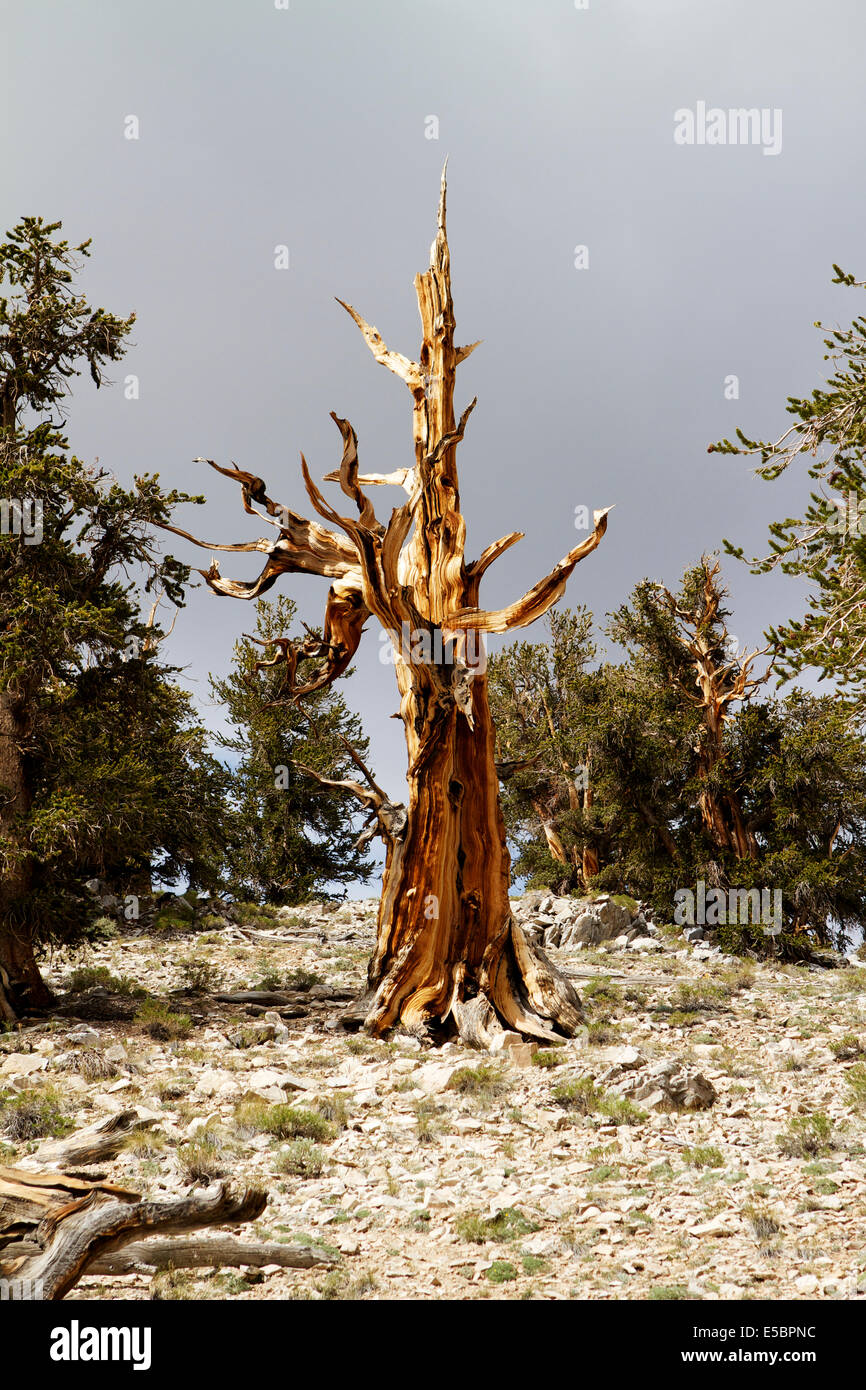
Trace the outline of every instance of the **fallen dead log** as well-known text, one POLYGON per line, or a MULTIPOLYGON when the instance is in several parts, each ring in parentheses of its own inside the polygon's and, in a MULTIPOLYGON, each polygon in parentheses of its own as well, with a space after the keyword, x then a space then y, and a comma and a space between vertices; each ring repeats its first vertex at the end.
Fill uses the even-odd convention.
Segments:
POLYGON ((316 985, 310 988, 278 991, 254 990, 245 990, 214 994, 214 1002, 225 1003, 252 1004, 271 1006, 304 1006, 313 1003, 342 1002, 353 998, 353 991, 316 985))
POLYGON ((262 991, 251 990, 214 994, 214 1001, 221 1003, 255 1004, 271 1006, 288 1005, 295 1005, 300 1002, 297 992, 273 991, 262 991))
POLYGON ((23 1297, 38 1301, 60 1301, 97 1258, 107 1256, 144 1235, 178 1235, 204 1226, 235 1225, 257 1219, 265 1209, 267 1195, 259 1189, 244 1189, 236 1193, 223 1183, 181 1198, 142 1201, 137 1193, 103 1183, 91 1183, 59 1173, 32 1173, 22 1169, 0 1168, 0 1279, 17 1282, 23 1297))
POLYGON ((270 1243, 251 1243, 229 1238, 212 1238, 201 1240, 195 1238, 174 1239, 134 1242, 120 1251, 99 1256, 86 1269, 87 1275, 117 1275, 133 1273, 148 1273, 154 1270, 250 1266, 259 1268, 269 1265, 301 1269, 334 1265, 336 1257, 324 1250, 311 1246, 270 1243))
POLYGON ((155 1121, 140 1119, 134 1109, 109 1116, 88 1128, 78 1131, 68 1138, 41 1145, 31 1157, 35 1163, 59 1169, 86 1167, 115 1157, 125 1145, 127 1138, 132 1132, 149 1128, 155 1121))
POLYGON ((663 988, 667 988, 680 982, 692 979, 688 976, 655 976, 631 974, 631 973, 601 968, 584 968, 582 969, 563 969, 562 973, 569 979, 591 980, 598 978, 608 979, 615 982, 644 987, 654 986, 663 988))
POLYGON ((24 1244, 36 1241, 41 1223, 53 1214, 79 1206, 87 1199, 100 1194, 118 1201, 139 1202, 139 1194, 113 1184, 87 1180, 58 1172, 32 1172, 16 1167, 0 1166, 0 1274, 3 1269, 3 1261, 12 1258, 10 1247, 23 1246, 16 1250, 14 1258, 25 1255, 24 1244))

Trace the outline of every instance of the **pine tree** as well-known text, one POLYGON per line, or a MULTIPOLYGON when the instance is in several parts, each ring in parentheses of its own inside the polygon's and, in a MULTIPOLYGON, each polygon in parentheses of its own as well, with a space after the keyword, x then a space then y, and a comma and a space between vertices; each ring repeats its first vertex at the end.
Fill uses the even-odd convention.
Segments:
POLYGON ((240 755, 228 781, 233 810, 229 819, 225 863, 228 889, 236 895, 279 905, 305 902, 312 894, 333 893, 336 887, 369 877, 370 864, 357 844, 360 829, 350 803, 335 787, 324 786, 306 770, 337 781, 358 772, 349 749, 365 760, 369 748, 358 718, 349 711, 342 696, 330 688, 317 691, 301 706, 284 696, 285 678, 283 666, 262 660, 262 650, 290 631, 296 619, 296 605, 284 595, 274 603, 257 600, 255 634, 235 643, 233 669, 225 680, 210 679, 213 694, 226 705, 233 733, 217 738, 222 747, 240 755))
POLYGON ((547 644, 513 644, 491 661, 491 705, 497 725, 505 817, 518 871, 532 885, 565 891, 612 891, 650 900, 662 921, 674 917, 677 889, 697 887, 782 892, 782 933, 768 937, 761 922, 721 922, 719 936, 726 950, 774 950, 790 956, 805 955, 817 944, 847 945, 866 917, 866 744, 856 711, 843 701, 794 689, 785 699, 756 699, 759 682, 748 680, 748 658, 732 649, 722 588, 711 565, 704 562, 687 573, 678 595, 645 580, 610 620, 609 634, 629 647, 629 664, 588 667, 592 648, 585 615, 559 614, 547 644), (557 751, 586 760, 592 805, 572 807, 557 751), (588 840, 597 852, 600 867, 592 876, 565 875, 558 845, 573 866, 588 840))
POLYGON ((591 615, 581 608, 575 614, 566 609, 550 615, 549 638, 543 643, 514 643, 489 661, 491 707, 497 731, 497 764, 503 783, 503 809, 512 849, 515 875, 532 887, 548 887, 560 892, 592 892, 604 889, 650 898, 657 889, 669 899, 683 869, 670 826, 683 827, 682 789, 690 775, 697 724, 693 710, 681 711, 671 689, 635 667, 603 663, 591 670, 596 649, 591 634, 591 615))
POLYGON ((88 925, 91 909, 84 882, 98 875, 120 890, 154 868, 169 880, 182 874, 201 884, 214 882, 218 862, 222 770, 206 750, 206 737, 160 656, 156 605, 147 618, 140 609, 136 579, 154 596, 181 605, 188 569, 157 550, 152 532, 187 495, 161 492, 157 477, 139 477, 131 489, 72 455, 56 421, 44 416, 61 408, 67 382, 85 361, 99 386, 104 362, 120 359, 131 322, 91 308, 70 288, 78 261, 66 242, 52 238, 61 225, 30 218, 17 225, 0 248, 0 276, 16 293, 0 300, 0 685, 0 1008, 6 1016, 52 1002, 38 971, 37 951, 50 942, 71 941, 88 925))
MULTIPOLYGON (((761 456, 756 473, 765 480, 773 481, 795 464, 819 487, 810 493, 802 518, 788 518, 770 525, 769 555, 750 560, 753 574, 777 570, 809 580, 808 613, 770 630, 767 637, 779 647, 778 674, 781 681, 811 668, 838 683, 863 712, 866 708, 866 317, 860 315, 845 329, 830 330, 817 324, 826 334, 824 360, 834 364, 829 380, 805 398, 789 397, 787 409, 795 422, 775 441, 756 441, 737 429, 738 444, 726 439, 710 446, 710 452, 761 456)), ((864 284, 834 265, 834 283, 862 289, 864 284)), ((744 549, 725 541, 728 552, 744 560, 744 549)))

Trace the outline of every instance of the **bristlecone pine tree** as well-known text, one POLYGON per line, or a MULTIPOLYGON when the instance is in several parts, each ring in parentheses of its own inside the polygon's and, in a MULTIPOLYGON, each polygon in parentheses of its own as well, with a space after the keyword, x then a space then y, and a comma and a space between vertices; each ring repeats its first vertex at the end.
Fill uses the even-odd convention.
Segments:
POLYGON ((503 808, 506 825, 517 848, 516 865, 519 875, 560 892, 590 891, 592 879, 599 871, 598 837, 592 824, 595 796, 592 758, 586 729, 588 708, 595 712, 594 689, 598 680, 586 670, 597 654, 592 637, 592 615, 581 607, 578 611, 552 610, 548 616, 549 641, 518 641, 490 659, 488 669, 489 698, 497 730, 498 772, 503 788, 503 808))
POLYGON ((656 582, 644 581, 635 588, 631 608, 624 604, 613 616, 608 632, 633 654, 637 651, 700 715, 696 744, 700 812, 710 841, 719 851, 732 851, 740 859, 758 859, 758 847, 754 834, 745 821, 736 788, 724 783, 724 732, 733 704, 746 700, 769 676, 769 668, 756 678, 751 675, 752 664, 770 649, 739 653, 726 625, 730 613, 725 605, 727 593, 719 578, 720 564, 704 555, 699 565, 686 571, 678 596, 656 582))
POLYGON ((376 360, 387 367, 407 385, 413 402, 414 465, 389 475, 359 475, 355 432, 349 422, 333 415, 344 442, 340 470, 328 476, 357 507, 358 518, 343 516, 325 500, 300 456, 310 504, 332 530, 272 502, 263 480, 236 468, 217 468, 240 483, 246 512, 270 518, 278 537, 212 548, 263 552, 268 556, 260 577, 251 584, 223 579, 215 561, 204 576, 215 593, 250 599, 267 590, 282 573, 308 572, 331 579, 323 630, 300 645, 282 642, 287 698, 298 699, 331 683, 350 663, 371 615, 394 637, 396 675, 408 752, 408 807, 395 807, 367 773, 350 787, 375 815, 387 849, 376 945, 368 970, 368 988, 352 1015, 377 1036, 395 1026, 441 1034, 455 1028, 470 1042, 483 1045, 500 1023, 543 1040, 573 1033, 581 1018, 580 1001, 569 981, 533 948, 512 918, 509 903, 509 859, 501 810, 480 634, 500 633, 530 624, 558 601, 575 566, 598 545, 606 529, 606 511, 596 512, 592 533, 514 604, 495 612, 479 607, 479 583, 491 563, 522 536, 515 532, 493 542, 470 564, 464 558, 466 526, 460 510, 456 456, 474 401, 456 422, 453 404, 456 368, 477 345, 455 345, 444 173, 430 267, 415 278, 423 337, 417 362, 387 348, 379 333, 345 303, 376 360), (403 487, 408 497, 384 525, 378 520, 364 486, 386 483, 403 487), (298 680, 298 660, 312 655, 322 662, 315 676, 298 680), (404 633, 411 633, 411 649, 404 652, 404 633))

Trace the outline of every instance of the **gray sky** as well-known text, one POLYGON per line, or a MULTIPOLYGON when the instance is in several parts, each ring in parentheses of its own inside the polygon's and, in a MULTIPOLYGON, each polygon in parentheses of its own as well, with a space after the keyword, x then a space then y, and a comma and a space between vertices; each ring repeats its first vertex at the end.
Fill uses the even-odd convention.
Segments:
MULTIPOLYGON (((428 264, 441 164, 449 154, 449 231, 459 341, 485 340, 459 373, 457 408, 479 395, 459 458, 470 556, 510 529, 527 536, 489 572, 481 598, 491 608, 517 598, 575 543, 574 507, 616 504, 603 545, 574 571, 565 602, 585 602, 601 620, 647 574, 669 584, 726 534, 751 552, 764 549, 767 522, 799 510, 808 490, 801 475, 772 485, 753 479, 747 461, 707 456, 706 444, 742 426, 752 437, 782 433, 787 395, 808 393, 821 380, 823 348, 813 320, 848 322, 862 307, 858 293, 830 285, 832 261, 865 277, 862 63, 866 11, 857 0, 593 0, 581 11, 569 0, 291 0, 287 12, 268 0, 0 0, 0 106, 5 132, 0 207, 3 231, 25 214, 62 220, 69 240, 94 239, 82 286, 94 303, 139 315, 128 356, 99 394, 84 376, 69 408, 69 438, 79 457, 97 457, 123 480, 146 470, 210 500, 178 520, 206 540, 250 540, 262 531, 241 511, 238 487, 190 460, 201 454, 260 473, 275 498, 309 514, 297 460, 302 448, 316 477, 337 466, 340 440, 328 411, 349 417, 358 433, 362 471, 389 471, 412 461, 411 408, 405 386, 376 364, 334 296, 348 299, 400 351, 416 356, 419 329, 412 277, 428 264), (773 157, 757 145, 676 145, 674 112, 696 106, 782 110, 782 150, 773 157), (125 374, 139 376, 140 399, 124 399, 125 374), (275 245, 289 246, 290 269, 274 269, 275 245), (739 377, 739 400, 724 399, 727 375, 739 377), (123 138, 127 116, 139 118, 140 139, 123 138), (589 268, 575 269, 575 246, 588 247, 589 268), (439 139, 425 138, 435 115, 439 139)), ((214 725, 206 674, 227 670, 233 641, 252 622, 249 606, 198 590, 178 619, 169 650, 214 725)), ((378 635, 371 623, 347 695, 365 719, 381 781, 399 795, 405 762, 392 671, 380 664, 378 635)), ((755 578, 728 560, 736 636, 753 645, 766 625, 800 612, 797 586, 783 577, 755 578)), ((288 577, 282 583, 314 625, 322 620, 327 581, 288 577)), ((222 557, 224 574, 252 578, 259 557, 222 557)), ((208 555, 178 541, 177 554, 206 568, 208 555)))

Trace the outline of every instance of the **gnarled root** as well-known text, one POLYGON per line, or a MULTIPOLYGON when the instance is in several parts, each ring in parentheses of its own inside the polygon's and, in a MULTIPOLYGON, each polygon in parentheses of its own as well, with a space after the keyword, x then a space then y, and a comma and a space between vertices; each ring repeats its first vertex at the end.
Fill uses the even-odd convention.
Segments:
MULTIPOLYGON (((441 1018, 428 1020, 428 1026, 453 1024, 460 1038, 469 1046, 488 1051, 506 1028, 532 1039, 556 1043, 574 1035, 585 1020, 580 999, 570 980, 554 966, 542 949, 531 943, 514 919, 510 919, 486 950, 475 993, 467 980, 456 986, 449 1009, 441 1018)), ((344 1013, 343 1024, 349 1029, 363 1026, 372 1033, 383 1032, 378 1020, 387 1015, 389 982, 387 974, 376 990, 369 990, 344 1013)), ((399 1027, 418 1033, 419 1002, 427 992, 427 983, 419 978, 413 991, 402 999, 399 1027)), ((455 977, 464 975, 461 965, 454 966, 455 977)))

